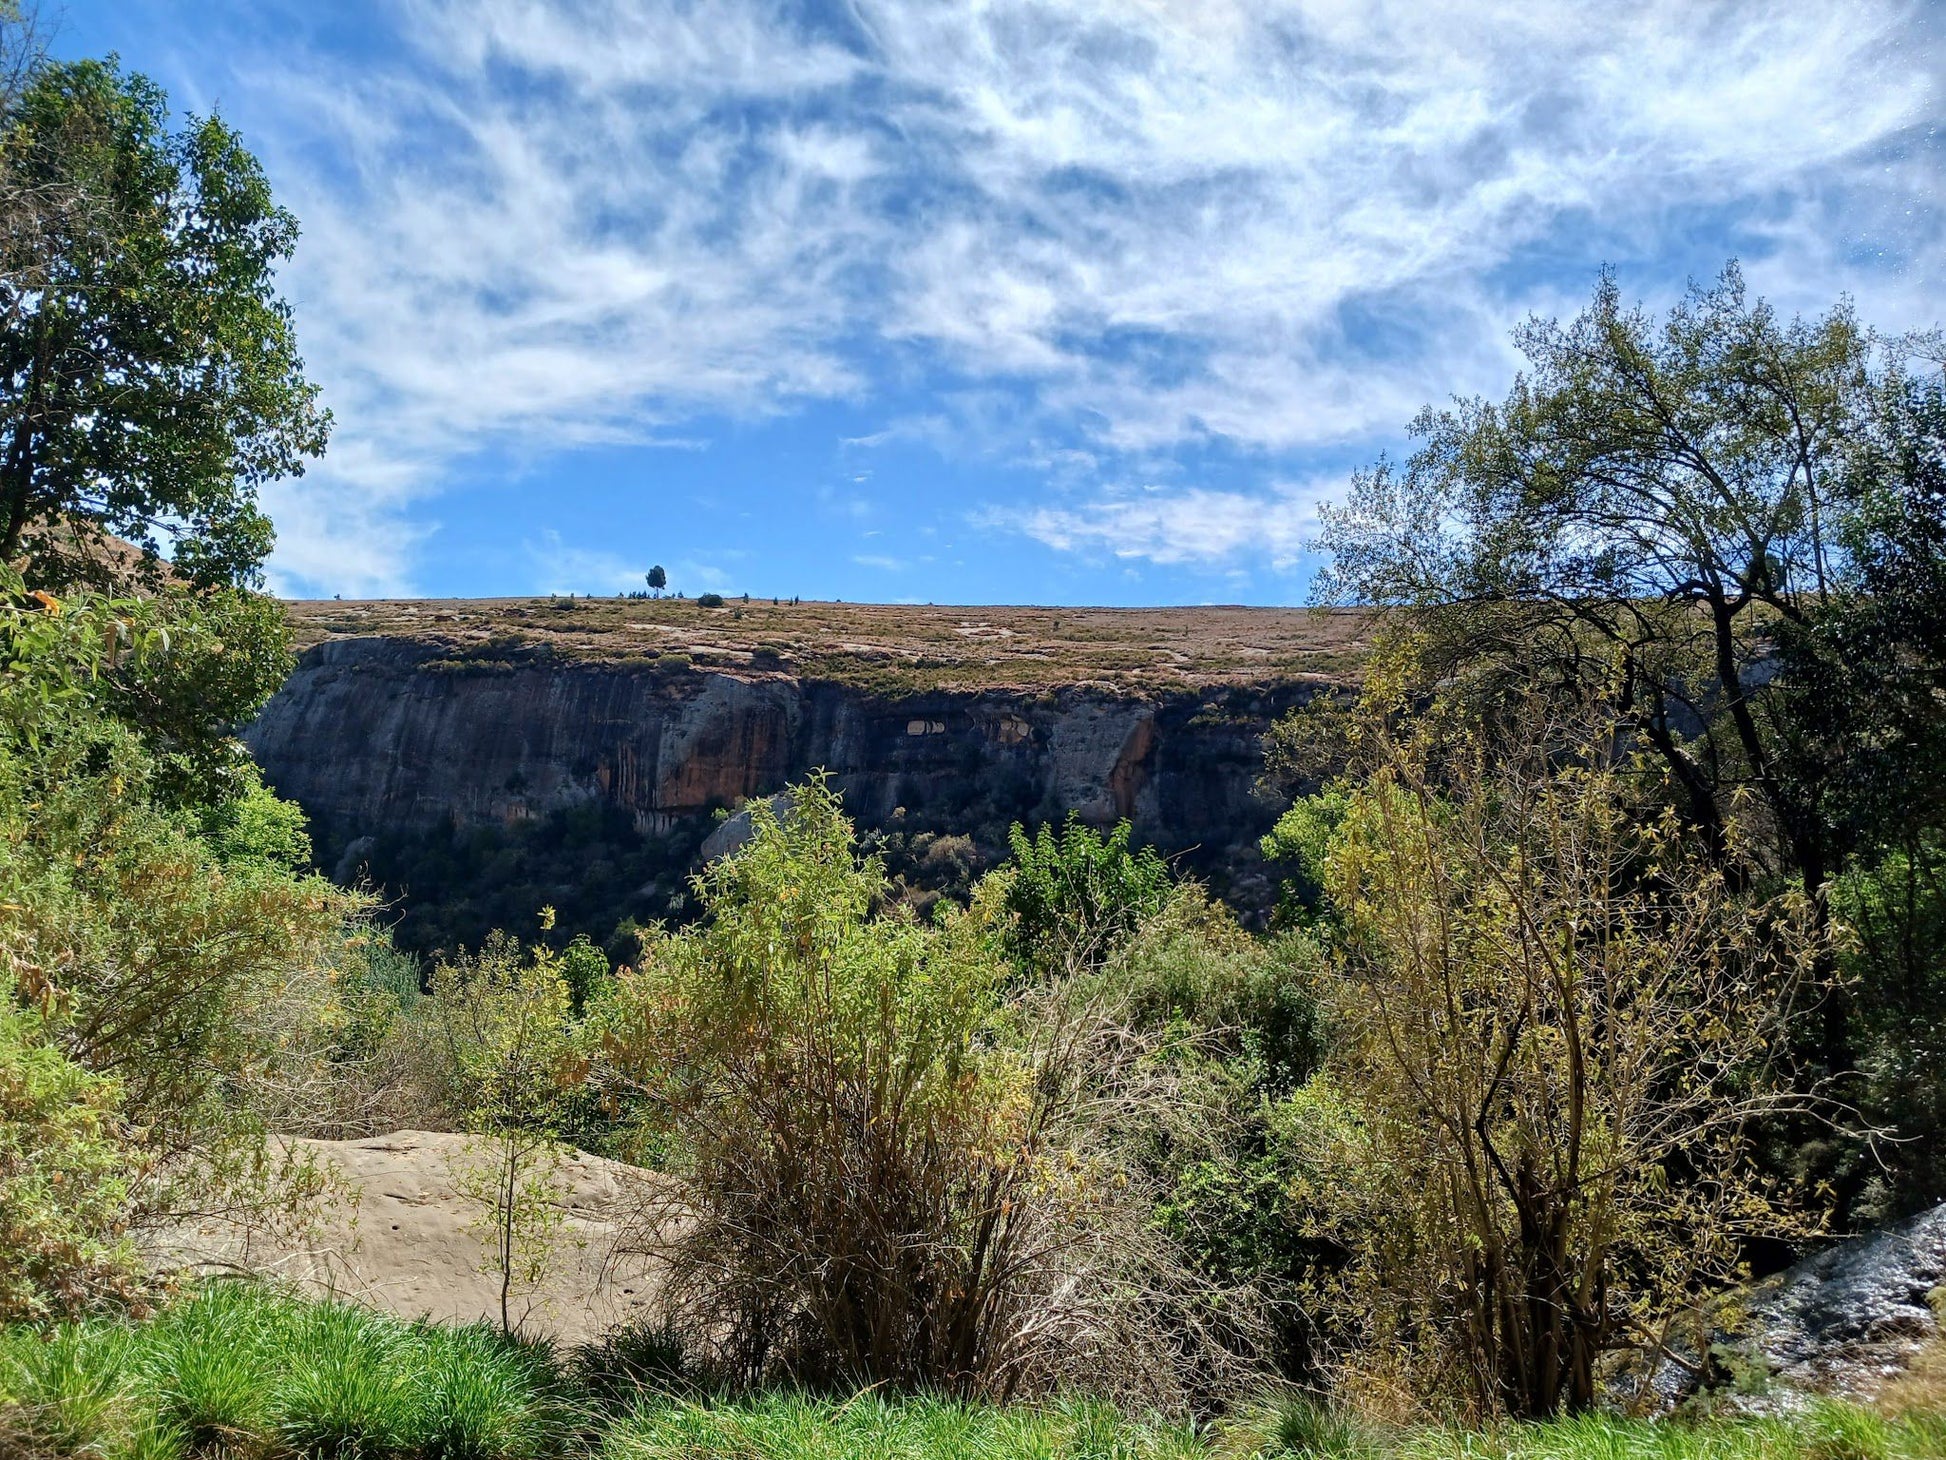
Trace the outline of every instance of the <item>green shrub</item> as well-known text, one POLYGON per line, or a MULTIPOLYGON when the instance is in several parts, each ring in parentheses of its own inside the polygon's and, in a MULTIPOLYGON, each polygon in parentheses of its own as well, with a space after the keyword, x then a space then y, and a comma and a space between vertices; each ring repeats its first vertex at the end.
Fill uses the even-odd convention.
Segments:
POLYGON ((609 1331, 598 1340, 581 1348, 575 1356, 575 1378, 594 1402, 608 1409, 625 1410, 646 1394, 682 1393, 712 1387, 712 1377, 695 1364, 681 1330, 664 1320, 638 1320, 609 1331))
POLYGON ((1008 952, 1022 969, 1042 977, 1099 967, 1167 902, 1170 885, 1168 868, 1153 848, 1130 849, 1131 827, 1125 820, 1104 836, 1071 815, 1059 832, 1045 823, 1031 839, 1019 823, 1008 834, 1012 855, 1003 900, 1011 921, 1002 934, 1008 952))
POLYGON ((1273 1432, 1275 1445, 1293 1455, 1318 1457, 1322 1460, 1344 1460, 1369 1453, 1374 1449, 1370 1437, 1357 1419, 1345 1410, 1310 1397, 1299 1397, 1279 1407, 1273 1432))
POLYGON ((1147 1175, 1124 1155, 1125 1131, 1139 1121, 1126 1075, 1141 1045, 1088 998, 1021 982, 995 950, 990 899, 925 926, 897 907, 875 918, 887 888, 879 861, 859 858, 836 793, 821 776, 751 810, 753 838, 698 879, 707 920, 679 934, 652 935, 601 1011, 612 1079, 654 1112, 682 1186, 651 1190, 643 1223, 667 1269, 665 1296, 686 1333, 734 1380, 894 1386, 1003 1397, 1075 1381, 1106 1392, 1166 1393, 1205 1358, 1203 1335, 1155 1316, 1188 1285, 1175 1248, 1155 1226, 1147 1175))
POLYGON ((7 1329, 0 1345, 0 1400, 5 1402, 0 1422, 24 1438, 26 1454, 78 1455, 129 1428, 135 1381, 131 1364, 133 1331, 116 1323, 58 1328, 48 1335, 24 1328, 7 1329))
POLYGON ((326 1460, 352 1460, 391 1455, 403 1449, 414 1425, 412 1379, 399 1325, 360 1309, 321 1304, 288 1334, 286 1351, 280 1355, 271 1399, 277 1435, 297 1453, 326 1460))
POLYGON ((120 1083, 85 1070, 59 1048, 45 1002, 24 1003, 33 993, 0 964, 0 1323, 71 1316, 135 1299, 139 1289, 137 1261, 124 1234, 131 1200, 125 1174, 138 1162, 123 1130, 120 1083))
POLYGON ((529 1460, 546 1452, 562 1427, 549 1394, 545 1361, 530 1356, 481 1325, 462 1328, 424 1326, 414 1331, 411 1360, 410 1450, 428 1460, 529 1460))
POLYGON ((411 954, 396 947, 388 939, 372 938, 364 942, 362 963, 354 968, 351 983, 357 991, 387 996, 403 1013, 417 1009, 423 986, 423 971, 419 960, 411 954))
POLYGON ((1173 889, 1164 906, 1148 916, 1100 977, 1125 1000, 1125 1016, 1136 1028, 1179 1030, 1196 1038, 1199 1049, 1245 1063, 1253 1094, 1281 1095, 1300 1085, 1322 1065, 1327 1043, 1316 986, 1326 954, 1307 933, 1287 933, 1264 940, 1241 929, 1232 914, 1193 882, 1173 889))
POLYGON ((244 1334, 196 1325, 161 1352, 147 1355, 156 1416, 196 1449, 237 1449, 268 1431, 271 1407, 259 1351, 246 1343, 244 1334))
MULTIPOLYGON (((568 962, 542 945, 529 951, 505 934, 496 934, 476 954, 441 963, 434 971, 431 1028, 444 1045, 455 1105, 475 1139, 468 1143, 467 1161, 454 1171, 458 1194, 476 1209, 474 1227, 489 1249, 485 1268, 499 1277, 499 1308, 503 1333, 514 1333, 513 1296, 540 1280, 566 1218, 555 1199, 554 1176, 585 1075, 585 1062, 577 1055, 568 962)), ((582 941, 575 951, 606 968, 606 956, 582 941)), ((544 910, 543 930, 552 929, 553 909, 544 910)))

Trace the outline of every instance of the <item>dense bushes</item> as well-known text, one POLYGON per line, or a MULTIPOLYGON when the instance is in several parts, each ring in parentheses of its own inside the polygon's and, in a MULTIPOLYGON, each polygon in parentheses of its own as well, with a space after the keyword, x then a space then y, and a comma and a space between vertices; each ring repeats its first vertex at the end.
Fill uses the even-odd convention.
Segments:
POLYGON ((126 1231, 131 1198, 130 1141, 120 1111, 120 1088, 112 1079, 88 1071, 65 1054, 50 1035, 44 1010, 21 1002, 18 985, 0 984, 0 1323, 15 1323, 89 1311, 135 1299, 140 1272, 126 1231))
MULTIPOLYGON (((188 768, 237 758, 197 708, 169 709, 174 659, 212 660, 226 652, 191 598, 121 602, 24 593, 15 579, 0 606, 0 966, 9 1100, 0 1109, 0 1148, 14 1152, 1 1179, 11 1232, 7 1256, 66 1254, 66 1278, 38 1258, 16 1271, 15 1310, 76 1311, 125 1286, 131 1271, 124 1233, 191 1212, 254 1218, 290 1211, 315 1189, 317 1172, 281 1157, 266 1135, 325 1123, 346 1090, 351 1057, 344 1040, 362 996, 351 973, 360 961, 359 903, 326 882, 293 870, 304 854, 301 819, 261 788, 246 758, 235 774, 213 780, 188 768), (134 717, 126 703, 139 689, 153 715, 134 717)), ((185 672, 192 688, 216 673, 185 672)))
POLYGON ((1181 1118, 1148 1123, 1130 1132, 1159 1194, 1155 1218, 1182 1248, 1212 1309, 1219 1313, 1244 1293, 1255 1320, 1229 1337, 1248 1346, 1254 1360, 1287 1375, 1315 1376, 1319 1359, 1314 1307, 1306 1289, 1329 1254, 1301 1219, 1293 1170, 1278 1126, 1289 1097, 1318 1071, 1328 1041, 1318 994, 1321 955, 1314 938, 1290 933, 1266 940, 1248 935, 1194 883, 1172 888, 1168 898, 1089 981, 1125 1026, 1150 1044, 1153 1058, 1167 1063, 1181 1118))
POLYGON ((925 926, 899 907, 871 916, 885 889, 878 864, 855 859, 851 829, 823 780, 796 789, 784 814, 756 806, 752 841, 699 880, 706 917, 694 930, 650 940, 604 1010, 613 1072, 649 1104, 683 1188, 648 1214, 647 1240, 668 1262, 670 1303, 684 1330, 716 1348, 718 1365, 747 1380, 780 1375, 816 1383, 894 1383, 1000 1396, 1068 1381, 1169 1397, 1182 1378, 1173 1348, 1190 1338, 1159 1325, 1155 1308, 1181 1295, 1175 1252, 1152 1226, 1144 1173, 1121 1148, 1122 1129, 1149 1098, 1142 1044, 1081 989, 1022 985, 1004 956, 995 895, 925 926))

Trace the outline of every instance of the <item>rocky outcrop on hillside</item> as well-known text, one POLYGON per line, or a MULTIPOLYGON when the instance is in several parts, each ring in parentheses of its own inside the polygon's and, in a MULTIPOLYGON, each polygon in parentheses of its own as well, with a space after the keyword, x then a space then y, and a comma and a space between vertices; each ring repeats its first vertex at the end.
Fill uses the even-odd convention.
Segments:
POLYGON ((819 768, 830 771, 861 828, 915 827, 994 838, 1011 819, 1040 820, 1076 812, 1098 825, 1129 818, 1139 837, 1177 855, 1245 909, 1267 907, 1272 890, 1255 848, 1279 809, 1257 794, 1262 735, 1275 718, 1320 691, 1316 680, 1291 679, 1168 690, 1135 690, 1082 683, 1052 689, 891 692, 785 673, 733 673, 641 660, 616 663, 553 659, 465 660, 433 640, 378 636, 334 638, 315 645, 245 737, 273 785, 309 812, 324 866, 381 832, 439 826, 514 827, 573 806, 623 810, 646 838, 689 824, 705 831, 714 812, 778 790, 819 768))

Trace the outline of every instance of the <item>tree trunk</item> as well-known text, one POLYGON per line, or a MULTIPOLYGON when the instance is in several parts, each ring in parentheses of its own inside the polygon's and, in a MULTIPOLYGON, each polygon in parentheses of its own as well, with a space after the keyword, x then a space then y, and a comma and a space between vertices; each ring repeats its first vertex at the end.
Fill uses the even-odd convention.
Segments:
POLYGON ((27 390, 16 421, 4 469, 6 509, 5 531, 0 533, 0 561, 12 562, 18 552, 31 509, 34 468, 34 445, 44 408, 46 378, 51 362, 47 359, 52 336, 48 318, 48 303, 44 300, 36 321, 36 345, 27 390))

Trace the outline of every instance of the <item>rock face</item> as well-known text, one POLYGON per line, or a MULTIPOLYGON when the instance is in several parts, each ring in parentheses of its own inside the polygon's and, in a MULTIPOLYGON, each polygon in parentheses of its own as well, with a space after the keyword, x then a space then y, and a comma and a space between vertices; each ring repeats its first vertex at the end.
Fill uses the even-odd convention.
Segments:
MULTIPOLYGON (((1675 1357, 1656 1366, 1649 1379, 1658 1406, 1668 1407, 1702 1398, 1756 1413, 1792 1409, 1819 1393, 1872 1400, 1916 1363, 1935 1363, 1946 1340, 1946 1204, 1898 1224, 1836 1244, 1759 1283, 1709 1323, 1709 1354, 1700 1358, 1692 1345, 1679 1339, 1675 1357)), ((1633 1393, 1625 1382, 1619 1392, 1625 1399, 1633 1393)))
MULTIPOLYGON (((356 1301, 410 1319, 500 1323, 499 1278, 491 1268, 490 1226, 482 1206, 465 1195, 467 1174, 492 1153, 462 1135, 406 1130, 352 1142, 294 1139, 290 1144, 320 1161, 336 1177, 335 1198, 308 1232, 265 1243, 215 1221, 171 1233, 152 1258, 160 1268, 223 1272, 246 1270, 293 1283, 306 1292, 356 1301)), ((654 1314, 656 1279, 646 1258, 618 1251, 641 1187, 664 1178, 582 1152, 569 1152, 547 1177, 563 1219, 538 1281, 518 1285, 508 1314, 524 1333, 570 1344, 591 1341, 619 1324, 654 1314)))
POLYGON ((1760 1288, 1748 1302, 1750 1338, 1777 1383, 1800 1390, 1868 1395, 1906 1366, 1923 1345, 1940 1337, 1941 1306, 1946 1304, 1946 1204, 1897 1225, 1838 1245, 1803 1261, 1760 1288))
POLYGON ((1279 809, 1256 794, 1263 733, 1275 718, 1320 690, 1316 681, 1294 680, 1137 695, 1080 684, 1050 691, 993 690, 883 695, 852 685, 782 674, 702 672, 653 664, 558 661, 456 665, 436 644, 399 637, 335 638, 314 646, 245 737, 273 785, 307 809, 325 867, 366 836, 413 828, 520 824, 569 807, 599 805, 625 810, 643 835, 658 835, 751 797, 772 794, 817 768, 829 770, 862 828, 900 824, 966 833, 1077 812, 1097 825, 1128 817, 1141 838, 1177 855, 1245 907, 1265 905, 1271 893, 1254 846, 1279 809))

